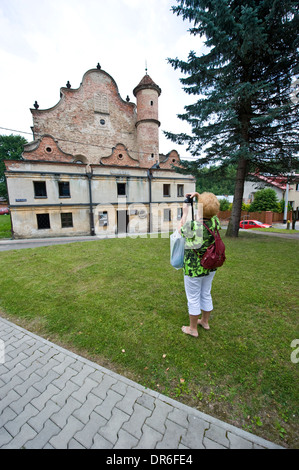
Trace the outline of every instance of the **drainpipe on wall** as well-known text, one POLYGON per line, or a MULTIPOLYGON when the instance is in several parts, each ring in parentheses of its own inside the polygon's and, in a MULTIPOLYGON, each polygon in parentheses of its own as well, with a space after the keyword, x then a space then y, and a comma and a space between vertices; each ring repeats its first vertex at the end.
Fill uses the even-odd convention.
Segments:
MULTIPOLYGON (((8 186, 7 177, 5 178, 5 182, 7 197, 7 201, 9 209, 10 209, 10 194, 9 196, 8 186)), ((11 238, 14 239, 15 239, 14 235, 13 224, 13 218, 10 210, 11 229, 11 238)), ((6 169, 4 174, 8 173, 7 172, 7 169, 6 169)))
POLYGON ((283 222, 284 224, 287 223, 288 207, 289 184, 287 181, 285 195, 285 200, 284 215, 283 222))
POLYGON ((89 192, 89 207, 90 227, 90 235, 93 236, 95 235, 94 220, 93 208, 92 199, 92 189, 91 185, 92 175, 92 169, 88 166, 86 169, 86 173, 88 178, 89 192))
POLYGON ((152 225, 152 216, 151 212, 152 194, 152 190, 151 181, 153 177, 153 176, 150 169, 147 170, 147 175, 149 183, 149 229, 148 227, 149 233, 151 233, 152 225))

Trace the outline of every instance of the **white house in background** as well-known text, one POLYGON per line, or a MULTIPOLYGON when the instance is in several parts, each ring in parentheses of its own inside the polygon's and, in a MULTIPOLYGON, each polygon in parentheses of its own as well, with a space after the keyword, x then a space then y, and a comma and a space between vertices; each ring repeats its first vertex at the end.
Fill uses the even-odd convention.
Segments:
MULTIPOLYGON (((243 198, 243 202, 247 204, 253 202, 255 193, 261 189, 270 188, 274 189, 277 195, 279 201, 285 199, 285 195, 287 187, 287 181, 286 177, 280 176, 267 176, 260 174, 256 174, 255 176, 259 180, 254 182, 250 181, 245 181, 244 187, 243 198)), ((288 194, 288 201, 294 210, 299 207, 299 175, 295 175, 298 177, 298 181, 294 183, 289 185, 288 194)))
POLYGON ((218 200, 226 199, 229 203, 233 203, 234 196, 232 195, 218 195, 216 196, 218 200))

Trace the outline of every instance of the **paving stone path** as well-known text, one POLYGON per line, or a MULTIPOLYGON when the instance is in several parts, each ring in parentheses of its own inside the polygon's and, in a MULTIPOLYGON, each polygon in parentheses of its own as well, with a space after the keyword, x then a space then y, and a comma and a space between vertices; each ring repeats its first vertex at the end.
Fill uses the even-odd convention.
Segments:
POLYGON ((182 449, 276 449, 281 447, 205 414, 140 385, 27 331, 5 319, 0 318, 0 449, 182 449))

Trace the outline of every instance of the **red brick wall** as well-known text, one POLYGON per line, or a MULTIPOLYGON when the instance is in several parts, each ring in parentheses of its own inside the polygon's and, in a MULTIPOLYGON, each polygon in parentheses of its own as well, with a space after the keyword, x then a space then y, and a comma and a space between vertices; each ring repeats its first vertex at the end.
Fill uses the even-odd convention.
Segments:
POLYGON ((137 144, 139 152, 139 157, 141 166, 150 167, 159 160, 159 132, 158 109, 158 92, 154 89, 151 88, 147 89, 142 89, 138 91, 136 96, 137 100, 137 120, 136 124, 137 130, 137 144))
POLYGON ((72 162, 74 158, 73 156, 65 153, 59 148, 57 144, 53 138, 49 136, 44 136, 41 141, 36 142, 36 146, 30 145, 25 150, 23 154, 23 158, 27 160, 36 160, 51 161, 68 162, 72 162))
POLYGON ((78 89, 61 88, 61 100, 50 109, 44 110, 31 110, 33 116, 35 137, 46 134, 52 135, 56 139, 61 150, 74 156, 81 155, 85 157, 89 163, 99 163, 101 158, 111 155, 112 150, 118 143, 122 143, 128 150, 136 151, 136 121, 135 104, 124 101, 119 94, 117 85, 112 77, 102 70, 92 69, 84 75, 82 83, 78 89))

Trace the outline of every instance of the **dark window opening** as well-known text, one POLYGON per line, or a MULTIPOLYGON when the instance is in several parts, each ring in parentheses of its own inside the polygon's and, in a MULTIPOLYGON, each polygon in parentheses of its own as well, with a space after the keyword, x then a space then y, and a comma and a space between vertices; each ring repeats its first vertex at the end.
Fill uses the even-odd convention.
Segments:
POLYGON ((61 224, 62 228, 73 227, 73 224, 72 213, 61 213, 61 224))
POLYGON ((183 197, 184 195, 184 185, 178 184, 177 189, 177 197, 183 197))
POLYGON ((59 197, 70 197, 70 187, 69 182, 58 182, 59 192, 59 197))
POLYGON ((166 197, 170 197, 170 184, 163 184, 163 196, 166 197))
POLYGON ((117 183, 117 195, 120 196, 125 196, 126 194, 126 183, 117 183))
POLYGON ((35 197, 47 197, 46 186, 46 182, 42 182, 34 181, 34 193, 35 197))
POLYGON ((164 209, 164 220, 165 222, 170 221, 171 221, 171 210, 169 209, 164 209))
POLYGON ((49 214, 36 214, 37 219, 37 223, 38 229, 50 229, 50 221, 49 214))
POLYGON ((153 106, 153 101, 150 101, 150 105, 153 106))
POLYGON ((99 212, 99 226, 103 226, 104 227, 108 226, 108 212, 106 211, 102 211, 104 212, 99 212))

